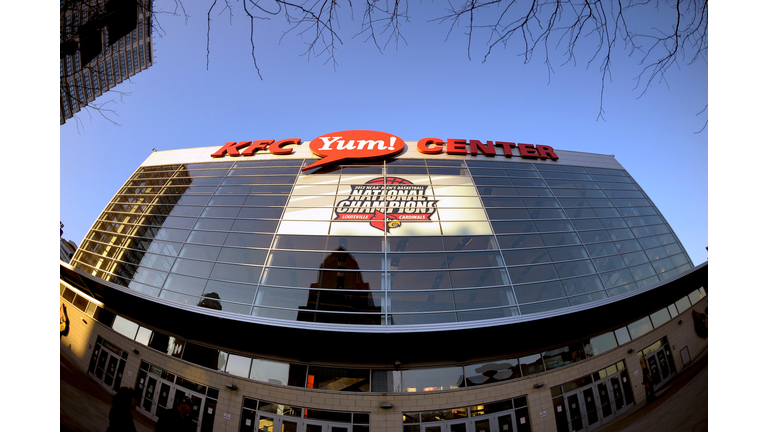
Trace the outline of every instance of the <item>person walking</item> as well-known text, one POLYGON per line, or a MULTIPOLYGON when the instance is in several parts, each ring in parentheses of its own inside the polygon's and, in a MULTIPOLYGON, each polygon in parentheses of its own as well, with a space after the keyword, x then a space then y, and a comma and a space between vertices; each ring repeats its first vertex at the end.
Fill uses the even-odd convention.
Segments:
POLYGON ((189 398, 185 396, 175 402, 175 408, 167 410, 161 414, 155 426, 155 432, 196 432, 196 423, 190 418, 193 411, 193 405, 189 398))
POLYGON ((650 403, 654 401, 656 397, 655 396, 654 385, 653 380, 649 372, 645 371, 643 378, 643 382, 645 389, 647 403, 650 403))
POLYGON ((128 387, 121 387, 112 398, 112 406, 109 412, 109 424, 107 432, 136 432, 136 430, 132 413, 137 404, 137 400, 134 390, 128 387))

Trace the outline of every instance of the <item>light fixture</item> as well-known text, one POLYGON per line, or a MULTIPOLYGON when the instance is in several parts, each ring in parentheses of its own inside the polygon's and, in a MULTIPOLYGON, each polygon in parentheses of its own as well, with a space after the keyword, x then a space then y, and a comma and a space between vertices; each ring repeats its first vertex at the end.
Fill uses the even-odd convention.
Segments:
POLYGON ((534 384, 533 388, 540 388, 544 386, 545 384, 544 382, 540 382, 535 384, 534 384))
POLYGON ((394 364, 395 369, 400 369, 401 367, 402 366, 400 361, 395 361, 394 364))
POLYGON ((393 404, 391 403, 382 403, 380 406, 381 409, 391 409, 393 408, 393 404))
POLYGON ((226 387, 227 388, 234 391, 235 390, 237 390, 237 386, 233 383, 231 384, 227 384, 226 387))
POLYGON ((138 350, 134 348, 133 351, 136 355, 139 355, 139 351, 138 350))
POLYGON ((631 354, 634 350, 633 348, 629 348, 627 352, 629 354, 631 354))
POLYGON ((83 318, 81 318, 82 322, 86 324, 87 324, 87 321, 83 318))

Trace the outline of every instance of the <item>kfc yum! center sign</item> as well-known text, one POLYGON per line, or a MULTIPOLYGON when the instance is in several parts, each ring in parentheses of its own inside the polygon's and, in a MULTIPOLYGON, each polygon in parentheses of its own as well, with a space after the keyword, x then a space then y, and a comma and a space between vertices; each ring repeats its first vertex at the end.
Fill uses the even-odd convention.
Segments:
MULTIPOLYGON (((395 157, 406 149, 406 143, 400 137, 384 132, 365 130, 349 130, 324 134, 310 141, 309 146, 312 153, 321 159, 301 169, 307 171, 347 162, 377 160, 395 157)), ((417 150, 424 155, 435 155, 443 153, 458 156, 475 156, 482 155, 488 157, 500 156, 510 158, 558 160, 558 156, 551 146, 503 141, 485 141, 470 139, 444 139, 431 137, 420 139, 417 143, 417 150)), ((252 156, 259 152, 268 152, 274 155, 286 155, 294 153, 292 146, 302 144, 302 140, 298 138, 262 140, 228 142, 210 156, 214 158, 252 156)))

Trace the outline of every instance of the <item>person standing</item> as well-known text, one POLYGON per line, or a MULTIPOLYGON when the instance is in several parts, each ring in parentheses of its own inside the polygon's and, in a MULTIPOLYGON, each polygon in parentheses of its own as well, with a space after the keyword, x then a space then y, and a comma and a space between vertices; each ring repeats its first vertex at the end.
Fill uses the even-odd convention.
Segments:
POLYGON ((190 418, 193 411, 193 405, 189 398, 185 396, 179 399, 175 404, 175 408, 167 410, 161 414, 155 426, 155 432, 196 432, 196 423, 190 418))
POLYGON ((109 412, 109 424, 107 432, 136 432, 136 430, 132 413, 137 404, 137 400, 134 390, 128 387, 121 387, 113 397, 112 402, 112 407, 109 412))

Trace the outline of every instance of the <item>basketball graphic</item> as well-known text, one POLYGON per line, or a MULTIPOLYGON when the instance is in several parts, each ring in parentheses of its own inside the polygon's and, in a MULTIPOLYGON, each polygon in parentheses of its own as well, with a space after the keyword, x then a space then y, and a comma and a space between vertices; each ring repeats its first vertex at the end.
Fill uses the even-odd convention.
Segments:
POLYGON ((413 183, 405 179, 397 177, 380 177, 368 181, 364 184, 377 184, 398 185, 413 185, 413 183))
POLYGON ((426 185, 416 185, 411 181, 398 177, 376 177, 362 184, 352 185, 350 195, 345 199, 338 202, 335 209, 336 216, 333 220, 368 221, 373 228, 389 233, 391 229, 401 228, 403 221, 430 221, 435 213, 438 200, 431 196, 426 185))

